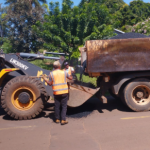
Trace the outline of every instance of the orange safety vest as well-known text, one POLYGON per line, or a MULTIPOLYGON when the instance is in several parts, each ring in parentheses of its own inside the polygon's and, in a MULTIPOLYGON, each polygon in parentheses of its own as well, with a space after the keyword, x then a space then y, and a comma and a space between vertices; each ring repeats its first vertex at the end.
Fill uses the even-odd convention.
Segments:
MULTIPOLYGON (((68 74, 71 75, 72 75, 72 73, 71 68, 73 68, 69 66, 68 70, 68 74)), ((66 70, 65 68, 64 70, 66 70)))
POLYGON ((55 70, 51 72, 50 75, 52 79, 52 85, 53 93, 54 95, 58 95, 68 93, 67 77, 67 73, 65 71, 59 70, 55 70))

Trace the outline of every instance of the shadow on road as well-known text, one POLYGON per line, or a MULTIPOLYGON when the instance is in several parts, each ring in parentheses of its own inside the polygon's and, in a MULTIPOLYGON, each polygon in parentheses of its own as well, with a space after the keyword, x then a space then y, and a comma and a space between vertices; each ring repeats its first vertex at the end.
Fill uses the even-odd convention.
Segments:
MULTIPOLYGON (((82 105, 78 107, 74 108, 68 108, 67 113, 67 117, 74 118, 79 118, 86 117, 91 114, 94 110, 96 110, 100 113, 103 113, 103 109, 104 111, 105 109, 111 112, 111 111, 116 110, 127 112, 132 112, 132 110, 131 110, 120 101, 122 100, 118 100, 111 97, 108 97, 108 103, 106 104, 102 104, 100 100, 94 97, 90 99, 82 105)), ((52 103, 47 103, 44 110, 38 117, 34 118, 37 119, 43 117, 48 118, 48 117, 54 120, 54 104, 52 103), (47 113, 43 112, 46 111, 51 112, 47 115, 45 114, 47 113)), ((5 112, 1 107, 0 110, 0 116, 3 116, 3 119, 6 120, 15 120, 5 113, 5 112)))
POLYGON ((102 104, 100 100, 96 98, 93 98, 89 100, 81 106, 76 108, 68 108, 67 115, 68 117, 77 118, 87 117, 90 114, 95 110, 96 110, 100 113, 103 113, 104 108, 105 109, 111 112, 111 111, 116 110, 127 112, 132 112, 132 110, 131 110, 120 101, 122 100, 118 100, 111 97, 108 98, 108 103, 106 104, 102 104))
MULTIPOLYGON (((120 101, 122 100, 118 100, 111 97, 108 97, 108 103, 106 104, 102 104, 100 100, 96 98, 92 98, 86 102, 82 105, 78 107, 74 108, 70 108, 70 106, 67 111, 67 117, 74 118, 79 118, 86 117, 91 114, 94 110, 96 110, 100 113, 103 113, 103 109, 104 111, 105 109, 111 112, 111 111, 116 110, 127 112, 132 112, 132 110, 131 110, 120 101)), ((53 121, 54 119, 54 113, 49 113, 49 115, 45 116, 51 118, 53 121)))
POLYGON ((3 108, 2 109, 0 105, 0 116, 2 116, 6 114, 6 113, 3 108))

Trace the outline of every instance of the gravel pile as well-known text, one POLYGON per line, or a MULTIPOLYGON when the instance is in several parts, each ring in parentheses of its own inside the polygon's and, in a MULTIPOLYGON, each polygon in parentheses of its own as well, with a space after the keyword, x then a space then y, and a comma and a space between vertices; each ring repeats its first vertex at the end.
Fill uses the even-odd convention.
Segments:
POLYGON ((110 38, 111 39, 123 39, 136 38, 148 38, 150 37, 143 34, 135 33, 129 32, 131 33, 128 33, 120 34, 114 37, 110 38))

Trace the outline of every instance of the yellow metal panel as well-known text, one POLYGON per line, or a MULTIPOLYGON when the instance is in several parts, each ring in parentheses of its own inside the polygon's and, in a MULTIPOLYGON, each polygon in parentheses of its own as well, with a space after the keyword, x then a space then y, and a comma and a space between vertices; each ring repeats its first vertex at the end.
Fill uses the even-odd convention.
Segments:
POLYGON ((7 69, 2 69, 0 73, 0 78, 4 76, 5 73, 6 75, 6 73, 14 71, 19 70, 18 68, 5 68, 7 69))

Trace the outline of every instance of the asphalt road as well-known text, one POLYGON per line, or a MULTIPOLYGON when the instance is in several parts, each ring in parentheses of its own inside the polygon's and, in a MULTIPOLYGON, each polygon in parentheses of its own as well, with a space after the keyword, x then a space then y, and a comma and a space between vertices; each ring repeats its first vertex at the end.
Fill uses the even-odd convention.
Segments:
MULTIPOLYGON (((79 108, 73 109, 69 108, 68 113, 68 118, 69 124, 62 126, 53 122, 53 111, 50 111, 48 107, 38 118, 31 120, 26 120, 20 121, 12 120, 0 107, 0 150, 149 150, 150 148, 150 112, 133 112, 125 106, 119 101, 111 98, 109 98, 108 104, 103 104, 97 99, 93 99, 89 101, 79 108), (82 114, 86 116, 81 118, 82 114)), ((51 107, 51 104, 47 105, 51 107)))

